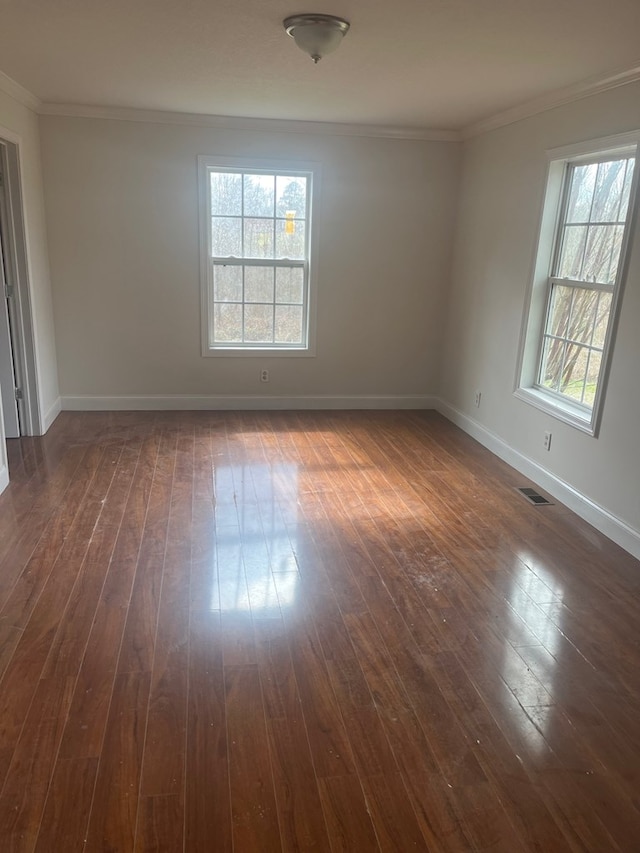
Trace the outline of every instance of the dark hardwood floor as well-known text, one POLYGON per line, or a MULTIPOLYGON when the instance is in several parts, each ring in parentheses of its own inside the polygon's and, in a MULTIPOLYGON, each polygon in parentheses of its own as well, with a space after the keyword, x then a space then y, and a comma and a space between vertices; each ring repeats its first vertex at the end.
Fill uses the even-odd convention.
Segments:
POLYGON ((12 484, 0 498, 0 850, 46 853, 154 851, 205 853, 295 851, 541 851, 640 851, 640 564, 561 506, 531 507, 513 488, 531 484, 435 413, 62 413, 45 438, 9 442, 12 484))

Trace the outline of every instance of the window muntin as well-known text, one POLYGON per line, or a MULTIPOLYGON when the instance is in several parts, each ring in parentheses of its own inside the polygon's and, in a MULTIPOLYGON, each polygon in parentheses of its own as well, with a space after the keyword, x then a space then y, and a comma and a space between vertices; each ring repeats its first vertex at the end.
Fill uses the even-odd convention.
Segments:
POLYGON ((616 292, 623 272, 625 239, 628 226, 635 160, 635 148, 565 162, 564 180, 547 291, 546 308, 542 325, 537 369, 533 387, 559 406, 570 405, 577 419, 595 425, 594 409, 597 403, 605 366, 616 292))
POLYGON ((212 165, 206 167, 207 253, 208 277, 207 322, 207 350, 308 349, 309 308, 310 213, 313 172, 212 165))

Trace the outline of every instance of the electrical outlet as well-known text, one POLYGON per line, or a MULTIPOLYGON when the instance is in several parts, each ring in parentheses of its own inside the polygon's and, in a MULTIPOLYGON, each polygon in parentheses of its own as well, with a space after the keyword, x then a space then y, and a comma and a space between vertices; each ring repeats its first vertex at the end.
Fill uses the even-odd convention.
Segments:
POLYGON ((264 383, 270 382, 269 381, 269 370, 267 369, 262 369, 260 373, 260 381, 264 383))
POLYGON ((475 393, 474 397, 474 401, 475 407, 479 408, 480 407, 481 399, 481 391, 477 390, 475 393))
POLYGON ((550 431, 548 431, 544 433, 544 440, 543 445, 545 450, 549 451, 551 446, 552 434, 550 431))

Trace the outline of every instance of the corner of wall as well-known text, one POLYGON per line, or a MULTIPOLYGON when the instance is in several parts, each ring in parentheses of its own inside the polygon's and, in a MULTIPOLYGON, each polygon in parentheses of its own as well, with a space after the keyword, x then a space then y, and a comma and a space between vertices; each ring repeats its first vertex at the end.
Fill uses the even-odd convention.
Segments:
POLYGON ((57 397, 54 402, 46 412, 43 417, 41 426, 42 428, 41 434, 43 435, 47 432, 62 410, 62 397, 57 397))

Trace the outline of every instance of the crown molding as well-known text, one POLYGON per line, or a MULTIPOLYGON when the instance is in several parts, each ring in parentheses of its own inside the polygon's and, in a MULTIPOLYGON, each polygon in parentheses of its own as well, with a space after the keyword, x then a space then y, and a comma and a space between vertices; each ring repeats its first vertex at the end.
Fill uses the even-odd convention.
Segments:
POLYGON ((625 85, 640 81, 640 60, 632 66, 611 72, 605 76, 601 76, 576 84, 556 90, 550 93, 499 113, 465 127, 461 132, 461 137, 465 140, 522 120, 543 112, 625 85))
POLYGON ((0 70, 0 90, 28 108, 35 112, 40 112, 42 105, 40 99, 3 72, 0 70))
POLYGON ((149 110, 143 109, 56 103, 43 103, 37 111, 42 115, 153 123, 214 128, 225 130, 236 130, 271 133, 287 133, 384 138, 444 142, 459 142, 462 137, 458 131, 420 128, 286 120, 237 117, 149 110))
POLYGON ((6 74, 0 70, 0 90, 40 115, 60 116, 215 128, 223 130, 274 133, 289 133, 449 142, 460 142, 520 121, 538 114, 621 86, 640 81, 640 60, 632 66, 618 69, 608 74, 559 89, 471 124, 460 130, 432 129, 428 128, 304 121, 224 116, 131 108, 57 103, 45 103, 6 74))

